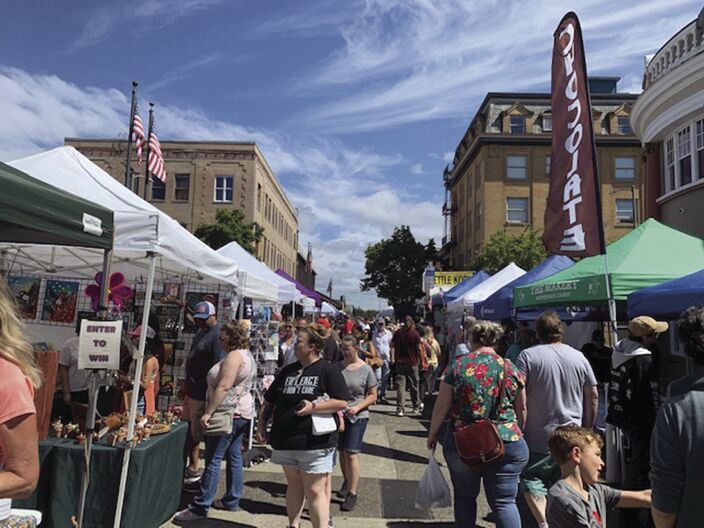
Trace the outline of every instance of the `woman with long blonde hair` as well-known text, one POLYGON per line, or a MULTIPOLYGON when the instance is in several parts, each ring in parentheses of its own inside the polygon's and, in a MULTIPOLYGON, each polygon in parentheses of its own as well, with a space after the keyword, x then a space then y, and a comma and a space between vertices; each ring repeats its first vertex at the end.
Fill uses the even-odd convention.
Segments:
POLYGON ((41 385, 41 376, 34 360, 33 350, 25 338, 24 326, 18 315, 14 301, 7 287, 4 279, 0 277, 0 525, 10 517, 11 498, 27 498, 35 489, 39 475, 38 442, 36 412, 33 401, 34 390, 41 385))

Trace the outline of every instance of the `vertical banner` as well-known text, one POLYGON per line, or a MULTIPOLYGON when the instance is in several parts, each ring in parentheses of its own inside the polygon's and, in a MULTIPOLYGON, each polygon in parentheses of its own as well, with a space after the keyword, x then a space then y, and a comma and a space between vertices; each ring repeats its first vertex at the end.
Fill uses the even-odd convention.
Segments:
POLYGON ((571 12, 564 16, 555 32, 552 65, 551 101, 553 125, 549 197, 544 217, 545 230, 542 238, 550 254, 560 254, 572 257, 587 257, 605 252, 599 183, 584 49, 580 24, 575 13, 571 12))

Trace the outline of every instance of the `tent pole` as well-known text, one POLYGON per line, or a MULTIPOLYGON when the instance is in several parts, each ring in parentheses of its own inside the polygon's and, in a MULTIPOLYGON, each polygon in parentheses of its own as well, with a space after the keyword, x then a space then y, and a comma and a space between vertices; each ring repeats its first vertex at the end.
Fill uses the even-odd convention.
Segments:
POLYGON ((127 440, 127 444, 124 450, 115 516, 113 527, 118 528, 120 527, 126 484, 128 473, 131 450, 139 395, 139 391, 147 334, 146 329, 148 325, 152 294, 154 282, 156 263, 156 254, 149 251, 149 271, 142 317, 142 330, 139 337, 139 345, 133 382, 132 396, 130 404, 128 423, 127 440))
POLYGON ((613 298, 613 294, 610 282, 610 278, 608 264, 608 259, 605 251, 603 255, 604 262, 604 266, 607 297, 609 316, 609 333, 611 340, 611 347, 615 346, 617 339, 617 317, 615 299, 613 298))
MULTIPOLYGON (((97 371, 91 371, 89 385, 89 398, 88 413, 86 418, 85 466, 81 485, 81 489, 77 514, 78 525, 83 527, 83 520, 90 477, 90 464, 92 452, 93 438, 93 434, 95 427, 95 417, 97 406, 97 397, 100 386, 99 375, 97 371)), ((98 318, 103 320, 107 319, 107 309, 109 290, 109 281, 112 250, 105 250, 103 258, 103 268, 102 266, 103 279, 101 284, 98 309, 98 318)), ((52 248, 52 260, 54 256, 53 252, 55 248, 52 248)))

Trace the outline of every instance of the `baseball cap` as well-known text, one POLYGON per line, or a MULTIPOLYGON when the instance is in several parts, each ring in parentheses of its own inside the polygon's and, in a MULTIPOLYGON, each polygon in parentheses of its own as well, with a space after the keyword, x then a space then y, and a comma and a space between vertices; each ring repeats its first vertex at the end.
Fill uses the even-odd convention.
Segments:
MULTIPOLYGON (((146 335, 148 339, 153 339, 156 335, 156 333, 154 329, 153 329, 149 326, 147 326, 147 328, 146 335)), ((142 326, 140 325, 135 328, 135 329, 128 333, 131 336, 140 336, 141 334, 142 326)))
POLYGON ((321 317, 316 322, 321 325, 327 329, 330 329, 331 326, 329 320, 328 322, 327 318, 321 317))
POLYGON ((636 337, 641 337, 653 333, 661 333, 666 331, 669 327, 667 322, 656 321, 656 320, 649 316, 638 316, 630 321, 628 328, 630 334, 636 337))
POLYGON ((212 315, 216 315, 216 310, 214 305, 208 301, 202 301, 196 305, 195 310, 193 317, 197 319, 206 319, 212 315))

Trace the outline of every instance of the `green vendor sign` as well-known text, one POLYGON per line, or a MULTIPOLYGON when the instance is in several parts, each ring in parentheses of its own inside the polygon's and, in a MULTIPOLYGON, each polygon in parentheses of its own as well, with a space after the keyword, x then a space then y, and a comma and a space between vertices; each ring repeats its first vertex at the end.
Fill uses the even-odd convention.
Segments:
MULTIPOLYGON (((609 274, 613 295, 616 300, 626 300, 627 295, 637 290, 689 274, 704 268, 704 241, 676 230, 654 220, 650 219, 607 247, 609 274)), ((547 278, 514 289, 514 308, 542 306, 570 306, 606 303, 607 295, 603 254, 583 259, 572 266, 547 278)))

